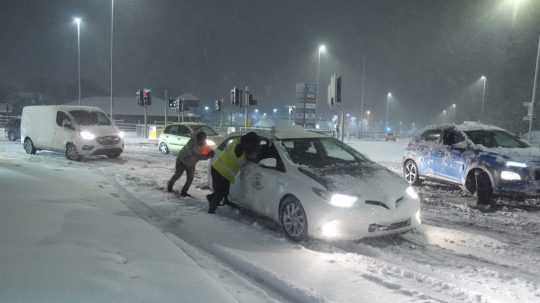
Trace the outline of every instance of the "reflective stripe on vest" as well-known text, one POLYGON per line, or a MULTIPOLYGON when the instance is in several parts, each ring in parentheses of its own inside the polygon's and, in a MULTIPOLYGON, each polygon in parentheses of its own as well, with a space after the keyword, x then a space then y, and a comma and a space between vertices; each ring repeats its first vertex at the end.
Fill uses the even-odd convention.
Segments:
POLYGON ((219 154, 217 159, 213 162, 212 167, 224 177, 231 183, 234 183, 235 178, 239 171, 241 166, 245 159, 245 156, 237 157, 235 153, 236 146, 240 143, 237 139, 226 147, 226 149, 220 154, 219 154))

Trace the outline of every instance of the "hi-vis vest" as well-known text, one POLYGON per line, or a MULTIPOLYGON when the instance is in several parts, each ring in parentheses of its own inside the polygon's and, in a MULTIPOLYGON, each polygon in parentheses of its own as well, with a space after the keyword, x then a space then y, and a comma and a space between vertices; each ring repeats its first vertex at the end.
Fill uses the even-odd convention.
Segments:
POLYGON ((243 154, 239 157, 236 156, 235 151, 236 147, 239 143, 239 138, 233 141, 235 142, 230 143, 221 154, 219 154, 218 158, 213 162, 212 167, 224 177, 232 184, 235 180, 235 178, 239 171, 241 166, 245 161, 245 155, 243 154))

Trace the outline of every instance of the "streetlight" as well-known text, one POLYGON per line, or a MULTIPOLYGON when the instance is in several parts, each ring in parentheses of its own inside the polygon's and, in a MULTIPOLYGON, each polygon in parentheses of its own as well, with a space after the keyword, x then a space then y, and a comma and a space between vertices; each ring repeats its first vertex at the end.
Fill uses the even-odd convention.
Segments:
POLYGON ((484 117, 485 109, 486 96, 487 82, 487 77, 483 75, 479 79, 483 81, 482 96, 481 111, 481 115, 482 119, 484 117))
POLYGON ((390 92, 387 93, 386 105, 385 122, 385 127, 388 127, 389 121, 389 112, 390 102, 393 97, 392 93, 390 92))
POLYGON ((278 109, 276 108, 275 109, 274 107, 273 112, 275 115, 278 111, 278 109))
POLYGON ((81 105, 81 74, 80 45, 80 27, 82 20, 80 17, 75 17, 73 20, 74 24, 76 24, 77 28, 77 38, 78 58, 78 104, 81 105))
POLYGON ((259 113, 259 109, 255 109, 254 111, 255 113, 259 113))
POLYGON ((204 109, 206 111, 210 110, 209 109, 209 106, 205 106, 204 109))
POLYGON ((112 121, 113 119, 113 53, 114 31, 114 0, 111 0, 111 16, 110 37, 110 117, 112 121))
POLYGON ((326 46, 323 44, 321 44, 318 49, 318 56, 317 75, 317 87, 316 104, 318 103, 320 91, 320 72, 321 58, 321 54, 325 54, 326 52, 326 46))

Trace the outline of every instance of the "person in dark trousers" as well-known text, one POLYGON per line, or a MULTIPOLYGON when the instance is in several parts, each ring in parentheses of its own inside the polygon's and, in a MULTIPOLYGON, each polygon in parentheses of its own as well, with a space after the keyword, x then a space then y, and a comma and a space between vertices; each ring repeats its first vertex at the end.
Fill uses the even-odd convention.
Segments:
POLYGON ((208 213, 215 213, 216 209, 227 197, 229 193, 230 185, 234 183, 236 176, 246 161, 256 161, 257 157, 257 153, 260 143, 260 139, 257 134, 253 132, 250 132, 228 144, 224 151, 218 155, 217 159, 212 164, 211 173, 213 189, 213 193, 207 196, 209 207, 208 213))
POLYGON ((195 137, 191 138, 185 146, 180 151, 177 157, 175 173, 168 182, 167 188, 168 192, 172 192, 175 182, 180 178, 184 171, 186 171, 187 175, 186 181, 181 191, 180 195, 183 197, 192 197, 188 193, 188 191, 194 178, 195 168, 198 161, 207 159, 213 157, 214 153, 208 146, 206 143, 207 134, 201 131, 197 133, 195 137))

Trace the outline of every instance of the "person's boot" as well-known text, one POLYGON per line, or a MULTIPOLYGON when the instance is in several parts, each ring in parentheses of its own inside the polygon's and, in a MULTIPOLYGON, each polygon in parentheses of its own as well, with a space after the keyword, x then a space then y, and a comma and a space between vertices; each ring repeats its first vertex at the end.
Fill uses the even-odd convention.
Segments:
POLYGON ((173 190, 173 185, 174 185, 170 180, 167 185, 167 190, 168 192, 172 192, 173 190))
POLYGON ((186 197, 193 198, 193 196, 192 196, 186 192, 181 192, 180 196, 182 197, 186 197))
POLYGON ((217 208, 217 204, 214 200, 212 195, 211 194, 206 196, 209 204, 209 208, 208 213, 210 214, 214 214, 217 208))

